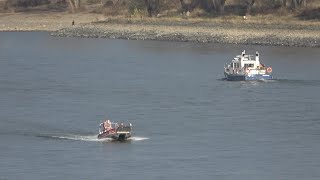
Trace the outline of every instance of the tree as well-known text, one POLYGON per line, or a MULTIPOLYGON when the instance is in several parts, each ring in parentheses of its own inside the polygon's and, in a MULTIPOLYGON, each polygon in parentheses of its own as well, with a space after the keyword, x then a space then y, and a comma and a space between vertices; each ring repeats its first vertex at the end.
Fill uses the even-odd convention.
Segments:
POLYGON ((305 7, 306 5, 306 0, 292 0, 291 5, 293 9, 295 9, 299 7, 305 7))
POLYGON ((182 10, 184 13, 188 11, 190 12, 195 8, 201 3, 201 0, 180 0, 180 2, 182 10))
POLYGON ((154 15, 157 15, 159 12, 159 0, 145 0, 145 4, 147 8, 148 16, 151 17, 154 15))
POLYGON ((80 0, 68 0, 71 11, 73 13, 78 11, 80 7, 80 2, 81 4, 80 0))
POLYGON ((282 0, 282 7, 286 7, 287 5, 287 0, 282 0))
POLYGON ((253 5, 254 5, 255 1, 256 0, 246 0, 245 3, 246 10, 245 14, 250 13, 253 5))
POLYGON ((182 12, 186 12, 190 10, 190 3, 186 3, 184 0, 180 0, 181 8, 182 8, 182 12))
POLYGON ((214 10, 220 14, 223 14, 224 12, 224 8, 226 0, 212 0, 214 10))

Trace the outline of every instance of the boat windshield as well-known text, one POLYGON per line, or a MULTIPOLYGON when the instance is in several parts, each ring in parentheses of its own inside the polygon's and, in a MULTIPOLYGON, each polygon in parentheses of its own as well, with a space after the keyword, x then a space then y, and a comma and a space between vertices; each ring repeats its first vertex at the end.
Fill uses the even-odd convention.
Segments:
POLYGON ((233 68, 240 68, 240 63, 236 62, 232 62, 234 63, 230 63, 230 67, 233 68))
POLYGON ((245 69, 246 68, 250 67, 254 67, 254 64, 244 64, 245 69))

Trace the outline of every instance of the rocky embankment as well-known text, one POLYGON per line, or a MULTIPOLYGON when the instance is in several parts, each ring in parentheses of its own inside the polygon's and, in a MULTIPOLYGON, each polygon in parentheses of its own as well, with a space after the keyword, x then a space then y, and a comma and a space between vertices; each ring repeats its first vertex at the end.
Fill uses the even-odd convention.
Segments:
POLYGON ((312 47, 320 48, 320 26, 315 25, 313 26, 308 25, 290 24, 281 23, 277 24, 270 24, 252 23, 243 21, 243 23, 223 22, 195 21, 190 21, 186 20, 180 21, 151 21, 124 19, 125 20, 113 20, 109 19, 109 20, 86 24, 71 26, 67 28, 64 28, 52 33, 53 36, 70 37, 103 38, 142 40, 178 41, 190 42, 213 43, 244 44, 283 46, 312 47))

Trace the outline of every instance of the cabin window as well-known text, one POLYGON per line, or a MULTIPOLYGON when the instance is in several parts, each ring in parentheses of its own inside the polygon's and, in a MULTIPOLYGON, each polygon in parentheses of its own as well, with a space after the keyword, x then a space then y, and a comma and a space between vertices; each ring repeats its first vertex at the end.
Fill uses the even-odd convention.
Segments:
POLYGON ((231 63, 231 66, 233 69, 234 65, 233 64, 235 63, 231 63))
POLYGON ((254 64, 244 64, 244 66, 245 68, 250 67, 254 67, 254 64))

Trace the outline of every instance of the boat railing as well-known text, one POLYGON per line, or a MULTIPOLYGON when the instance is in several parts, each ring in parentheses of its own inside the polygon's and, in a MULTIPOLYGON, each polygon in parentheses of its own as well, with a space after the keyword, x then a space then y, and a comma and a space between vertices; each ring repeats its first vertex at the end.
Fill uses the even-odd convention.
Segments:
POLYGON ((225 67, 225 71, 230 74, 237 74, 242 75, 246 73, 245 69, 243 68, 235 68, 225 67))
POLYGON ((116 130, 117 133, 130 133, 131 131, 131 126, 125 126, 123 127, 118 127, 116 130))
POLYGON ((107 122, 103 122, 99 124, 99 134, 106 133, 104 132, 109 132, 113 131, 113 133, 117 131, 126 131, 130 130, 131 132, 132 128, 132 124, 130 123, 127 125, 126 125, 123 123, 109 122, 109 126, 107 127, 103 126, 105 125, 103 124, 107 122))

